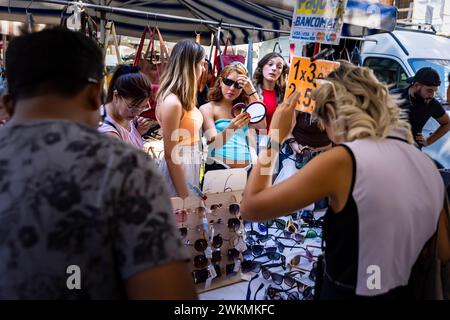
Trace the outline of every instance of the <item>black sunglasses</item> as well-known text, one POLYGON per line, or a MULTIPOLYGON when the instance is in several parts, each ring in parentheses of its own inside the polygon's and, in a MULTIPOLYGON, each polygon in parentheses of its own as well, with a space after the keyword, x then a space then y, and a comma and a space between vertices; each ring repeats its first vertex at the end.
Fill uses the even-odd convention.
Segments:
POLYGON ((255 256, 259 256, 263 254, 265 250, 266 253, 273 253, 277 251, 277 247, 264 247, 264 245, 255 244, 253 245, 248 246, 248 249, 242 253, 244 257, 245 256, 251 256, 251 255, 255 256))
POLYGON ((233 86, 237 89, 242 89, 242 86, 237 82, 239 81, 234 81, 225 77, 222 77, 222 79, 223 83, 227 86, 233 86))
POLYGON ((251 260, 246 260, 242 261, 241 266, 241 270, 243 273, 254 272, 259 273, 260 269, 261 271, 261 266, 265 265, 265 266, 269 268, 274 267, 278 267, 282 266, 284 270, 286 263, 286 257, 283 255, 279 253, 275 252, 267 252, 265 253, 255 257, 251 260), (270 264, 266 264, 272 261, 280 260, 281 258, 281 263, 270 264), (265 261, 259 261, 255 259, 263 258, 261 257, 266 257, 269 259, 265 261))
POLYGON ((298 245, 286 245, 277 239, 276 238, 275 243, 279 251, 282 252, 287 248, 294 249, 301 249, 306 250, 305 247, 298 245))
POLYGON ((278 288, 270 286, 269 286, 266 291, 266 298, 268 298, 270 300, 286 300, 284 299, 283 298, 283 293, 285 294, 294 289, 295 288, 290 288, 286 289, 278 288))
MULTIPOLYGON (((194 283, 196 284, 204 282, 208 279, 209 273, 208 269, 206 267, 205 269, 195 270, 192 273, 194 279, 194 283)), ((214 265, 215 270, 218 278, 219 277, 223 274, 221 272, 220 265, 214 265)))
POLYGON ((207 241, 204 239, 197 239, 194 244, 192 244, 188 241, 185 245, 194 246, 195 250, 202 253, 207 249, 208 245, 207 241))
POLYGON ((243 260, 241 264, 241 272, 243 273, 247 273, 251 272, 258 273, 261 271, 261 267, 264 266, 268 268, 282 267, 285 268, 285 262, 268 264, 271 260, 266 261, 264 262, 252 260, 243 260))

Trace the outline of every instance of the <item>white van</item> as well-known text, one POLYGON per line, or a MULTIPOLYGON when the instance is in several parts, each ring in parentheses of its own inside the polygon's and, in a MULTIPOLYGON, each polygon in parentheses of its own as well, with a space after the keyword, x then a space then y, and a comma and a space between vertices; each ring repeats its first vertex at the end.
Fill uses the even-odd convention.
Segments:
MULTIPOLYGON (((449 101, 446 101, 446 90, 449 84, 448 79, 448 75, 450 71, 450 40, 446 37, 436 35, 430 32, 415 30, 398 30, 388 33, 378 34, 366 37, 361 50, 362 65, 373 69, 378 79, 399 88, 406 87, 409 85, 406 81, 408 77, 413 76, 417 70, 425 66, 429 66, 438 71, 441 79, 441 85, 435 97, 444 105, 450 116, 449 101)), ((441 165, 446 168, 450 168, 450 132, 430 146, 424 148, 423 150, 433 158, 441 165)), ((430 119, 425 126, 422 135, 427 136, 436 130, 439 125, 434 119, 430 119)))
POLYGON ((368 41, 364 41, 361 51, 362 65, 373 69, 377 77, 381 80, 396 87, 404 87, 408 86, 406 79, 414 75, 416 71, 425 66, 430 66, 438 71, 442 82, 436 98, 445 104, 446 100, 446 89, 449 84, 447 79, 450 71, 450 40, 446 37, 436 35, 432 32, 416 30, 397 30, 392 32, 373 35, 364 38, 368 41))

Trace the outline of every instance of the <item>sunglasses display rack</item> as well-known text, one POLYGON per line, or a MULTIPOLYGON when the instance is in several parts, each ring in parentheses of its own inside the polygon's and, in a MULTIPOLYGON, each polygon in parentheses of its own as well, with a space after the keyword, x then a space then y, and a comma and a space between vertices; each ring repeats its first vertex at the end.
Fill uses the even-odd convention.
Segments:
POLYGON ((209 194, 204 202, 200 197, 172 198, 172 205, 179 230, 185 245, 191 253, 190 272, 198 293, 219 288, 242 281, 240 267, 240 263, 242 259, 242 252, 247 249, 243 235, 244 225, 240 215, 240 203, 242 190, 238 192, 229 192, 209 194))

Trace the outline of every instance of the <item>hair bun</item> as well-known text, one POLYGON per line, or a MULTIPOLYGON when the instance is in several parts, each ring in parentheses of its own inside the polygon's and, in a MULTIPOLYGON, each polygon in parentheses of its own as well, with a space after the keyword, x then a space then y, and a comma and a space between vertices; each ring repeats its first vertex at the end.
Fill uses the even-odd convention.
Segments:
POLYGON ((120 75, 124 75, 134 73, 138 73, 141 69, 141 67, 140 66, 136 66, 124 65, 121 68, 121 70, 120 75))

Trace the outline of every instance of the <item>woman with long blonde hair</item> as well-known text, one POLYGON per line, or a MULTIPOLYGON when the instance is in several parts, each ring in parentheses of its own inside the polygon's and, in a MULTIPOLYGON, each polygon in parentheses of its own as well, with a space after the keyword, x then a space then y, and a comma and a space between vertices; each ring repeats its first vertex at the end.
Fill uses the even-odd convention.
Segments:
MULTIPOLYGON (((317 156, 292 176, 279 184, 271 186, 271 175, 267 174, 273 166, 274 161, 266 161, 278 155, 270 149, 261 153, 259 162, 252 170, 244 195, 241 207, 242 218, 249 221, 267 220, 293 212, 323 197, 329 197, 330 205, 324 217, 323 228, 323 238, 325 245, 323 271, 315 275, 324 280, 316 282, 316 295, 321 299, 349 299, 375 297, 389 299, 398 299, 408 297, 407 287, 412 267, 425 244, 435 232, 439 215, 444 213, 444 188, 442 179, 432 160, 414 146, 409 124, 404 120, 395 97, 390 96, 386 85, 379 82, 370 69, 357 67, 342 60, 340 67, 323 80, 315 93, 316 103, 314 115, 325 129, 330 138, 337 146, 317 156)), ((291 130, 292 119, 299 94, 294 92, 275 112, 271 125, 272 145, 283 140, 291 130)))
POLYGON ((201 130, 203 122, 203 117, 196 107, 197 82, 203 71, 205 53, 203 48, 193 40, 182 40, 175 45, 170 56, 167 69, 162 77, 161 82, 156 98, 158 102, 156 114, 163 132, 164 152, 164 158, 160 164, 160 169, 167 178, 169 195, 173 197, 178 196, 184 198, 193 193, 189 185, 199 187, 199 181, 201 158, 201 130))

